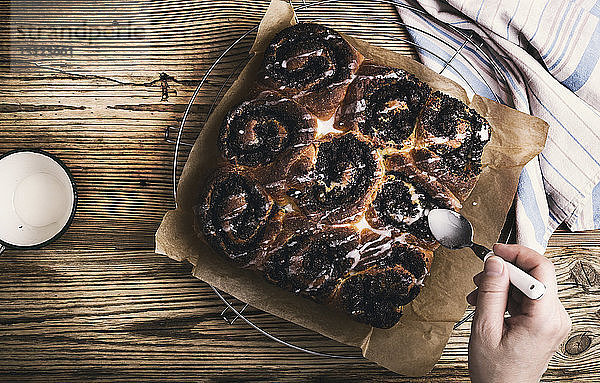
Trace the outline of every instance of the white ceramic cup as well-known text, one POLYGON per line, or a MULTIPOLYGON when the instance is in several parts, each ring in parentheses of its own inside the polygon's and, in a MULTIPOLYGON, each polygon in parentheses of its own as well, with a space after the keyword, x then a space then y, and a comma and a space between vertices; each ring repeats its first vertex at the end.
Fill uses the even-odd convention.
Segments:
POLYGON ((42 247, 59 238, 69 227, 75 214, 77 203, 77 194, 75 184, 71 173, 62 161, 52 155, 41 150, 33 149, 12 151, 0 156, 0 254, 7 248, 16 249, 34 249, 42 247))

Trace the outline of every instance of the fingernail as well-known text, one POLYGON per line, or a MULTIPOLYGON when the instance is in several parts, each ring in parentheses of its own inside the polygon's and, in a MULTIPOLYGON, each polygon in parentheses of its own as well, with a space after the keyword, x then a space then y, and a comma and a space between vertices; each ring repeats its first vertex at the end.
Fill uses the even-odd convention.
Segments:
POLYGON ((494 251, 499 250, 497 251, 501 251, 507 248, 508 246, 506 244, 500 243, 495 243, 492 248, 493 248, 494 251))
POLYGON ((484 266, 484 270, 487 276, 488 275, 492 275, 496 276, 502 274, 503 268, 504 267, 502 259, 496 256, 491 256, 493 257, 488 258, 485 263, 484 266))

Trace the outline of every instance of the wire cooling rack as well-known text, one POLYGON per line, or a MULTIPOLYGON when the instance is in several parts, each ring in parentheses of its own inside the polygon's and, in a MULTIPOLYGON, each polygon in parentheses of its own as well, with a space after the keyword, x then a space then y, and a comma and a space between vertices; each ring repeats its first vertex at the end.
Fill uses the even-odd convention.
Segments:
MULTIPOLYGON (((165 140, 175 145, 172 174, 173 194, 176 201, 179 171, 187 158, 184 147, 189 149, 214 108, 252 56, 247 54, 240 57, 240 49, 247 51, 254 39, 258 24, 238 37, 221 53, 204 74, 193 93, 185 110, 178 128, 168 127, 165 132, 165 140), (216 94, 208 111, 206 119, 193 131, 194 137, 183 134, 186 128, 198 121, 192 122, 190 116, 197 98, 203 91, 216 94)), ((442 63, 442 68, 438 73, 442 74, 450 68, 461 77, 475 94, 474 90, 458 68, 453 66, 454 58, 461 56, 466 46, 474 49, 489 62, 498 81, 506 85, 508 81, 496 63, 480 45, 475 42, 474 35, 432 18, 425 12, 419 9, 402 3, 398 0, 367 0, 363 3, 370 5, 377 3, 397 6, 418 14, 435 24, 449 28, 463 38, 461 44, 451 45, 430 32, 404 24, 399 17, 374 17, 366 13, 349 13, 333 14, 329 11, 332 6, 356 5, 357 0, 325 0, 310 2, 304 0, 295 3, 289 0, 290 5, 294 8, 296 22, 311 21, 327 24, 337 21, 361 22, 366 23, 375 21, 384 22, 411 30, 427 35, 440 44, 451 48, 453 52, 449 59, 444 59, 436 53, 408 39, 385 32, 377 33, 378 37, 387 39, 391 42, 399 42, 412 46, 417 50, 426 51, 442 63)), ((249 305, 228 295, 211 285, 212 290, 223 302, 225 306, 220 315, 230 326, 240 319, 260 333, 276 342, 297 350, 317 356, 346 359, 361 359, 361 355, 341 355, 319 352, 290 343, 268 332, 255 323, 244 313, 249 305)), ((512 219, 508 219, 499 240, 506 243, 511 235, 513 224, 512 219)), ((474 66, 466 60, 495 97, 495 101, 500 101, 494 90, 474 66)), ((473 310, 454 325, 455 329, 472 318, 473 310)))

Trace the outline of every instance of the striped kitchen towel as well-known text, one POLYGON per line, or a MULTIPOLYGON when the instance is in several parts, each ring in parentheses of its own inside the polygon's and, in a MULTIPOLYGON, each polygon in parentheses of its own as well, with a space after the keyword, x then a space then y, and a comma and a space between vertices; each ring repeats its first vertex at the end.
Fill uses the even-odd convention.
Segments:
POLYGON ((550 124, 546 146, 542 153, 524 167, 520 177, 517 194, 516 214, 518 242, 543 253, 549 238, 559 224, 564 221, 573 231, 600 228, 600 0, 569 1, 565 0, 398 0, 398 11, 412 38, 420 47, 418 52, 424 64, 461 84, 469 91, 503 103, 543 119, 550 124), (463 45, 466 36, 470 36, 474 43, 463 45), (453 58, 454 53, 462 46, 460 53, 453 58), (452 58, 451 63, 444 69, 445 63, 452 58), (417 12, 407 7, 414 7, 422 12, 417 12))

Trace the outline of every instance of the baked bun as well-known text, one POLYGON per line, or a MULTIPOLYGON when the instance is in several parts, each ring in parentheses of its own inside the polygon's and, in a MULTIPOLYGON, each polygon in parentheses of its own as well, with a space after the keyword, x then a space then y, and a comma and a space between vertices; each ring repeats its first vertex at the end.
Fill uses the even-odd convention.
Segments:
POLYGON ((349 87, 344 101, 337 113, 337 128, 344 131, 355 129, 372 138, 380 145, 402 146, 412 136, 417 118, 431 91, 428 85, 420 81, 415 77, 400 69, 364 63, 358 72, 356 78, 349 87))
POLYGON ((289 99, 284 98, 272 91, 263 91, 255 99, 244 102, 229 112, 222 125, 220 132, 220 148, 224 157, 233 164, 248 166, 268 165, 276 159, 311 143, 315 137, 317 126, 316 118, 303 107, 289 99))
POLYGON ((358 133, 351 132, 341 135, 330 135, 319 141, 315 142, 313 150, 306 150, 291 162, 288 173, 284 176, 287 193, 308 218, 318 223, 335 224, 353 222, 359 219, 366 206, 372 201, 376 188, 380 182, 383 174, 383 168, 382 159, 372 144, 365 137, 358 133))
POLYGON ((379 328, 389 328, 396 324, 402 315, 402 307, 410 302, 418 295, 432 258, 432 252, 418 247, 400 243, 394 243, 384 254, 378 253, 374 257, 365 256, 346 277, 340 280, 336 287, 332 297, 332 304, 349 313, 357 320, 379 328))
POLYGON ((462 201, 466 200, 474 186, 481 171, 481 159, 485 144, 490 140, 491 134, 490 127, 487 121, 476 112, 457 99, 437 91, 430 96, 420 114, 416 134, 416 145, 412 155, 418 167, 431 174, 441 182, 445 183, 462 201))
POLYGON ((388 328, 394 326, 402 315, 402 307, 413 300, 425 284, 437 244, 429 230, 427 216, 432 209, 443 208, 458 211, 473 188, 481 172, 481 155, 491 133, 487 121, 460 101, 440 92, 432 92, 428 85, 401 69, 360 62, 363 58, 337 32, 317 24, 301 23, 278 33, 265 52, 263 68, 248 100, 233 108, 226 116, 219 135, 222 162, 201 193, 195 211, 195 228, 200 238, 209 244, 213 250, 245 268, 261 273, 268 281, 295 293, 346 312, 354 319, 375 327, 388 328))
POLYGON ((297 233, 284 233, 281 240, 271 251, 262 267, 265 277, 270 281, 280 286, 323 303, 327 300, 332 293, 338 280, 347 274, 353 265, 353 259, 347 256, 357 248, 359 236, 357 232, 349 228, 329 228, 312 234, 310 230, 297 233))
POLYGON ((399 235, 403 233, 412 233, 426 248, 436 248, 436 242, 429 228, 427 217, 430 210, 438 208, 450 209, 456 211, 461 208, 461 204, 449 189, 435 179, 417 168, 410 157, 402 153, 398 153, 386 156, 385 165, 386 171, 384 179, 376 197, 366 213, 366 219, 373 228, 381 230, 388 230, 399 235))
POLYGON ((214 250, 232 260, 244 266, 254 263, 257 258, 261 258, 269 245, 275 238, 281 229, 282 210, 251 175, 237 169, 227 167, 216 172, 209 181, 201 195, 199 204, 195 209, 195 223, 196 231, 201 233, 214 250))
POLYGON ((311 23, 300 23, 280 31, 273 39, 265 51, 262 78, 258 81, 268 88, 276 90, 284 95, 291 97, 300 104, 306 107, 321 120, 327 120, 333 116, 339 104, 344 97, 347 88, 363 60, 362 56, 335 31, 322 25, 311 23))

